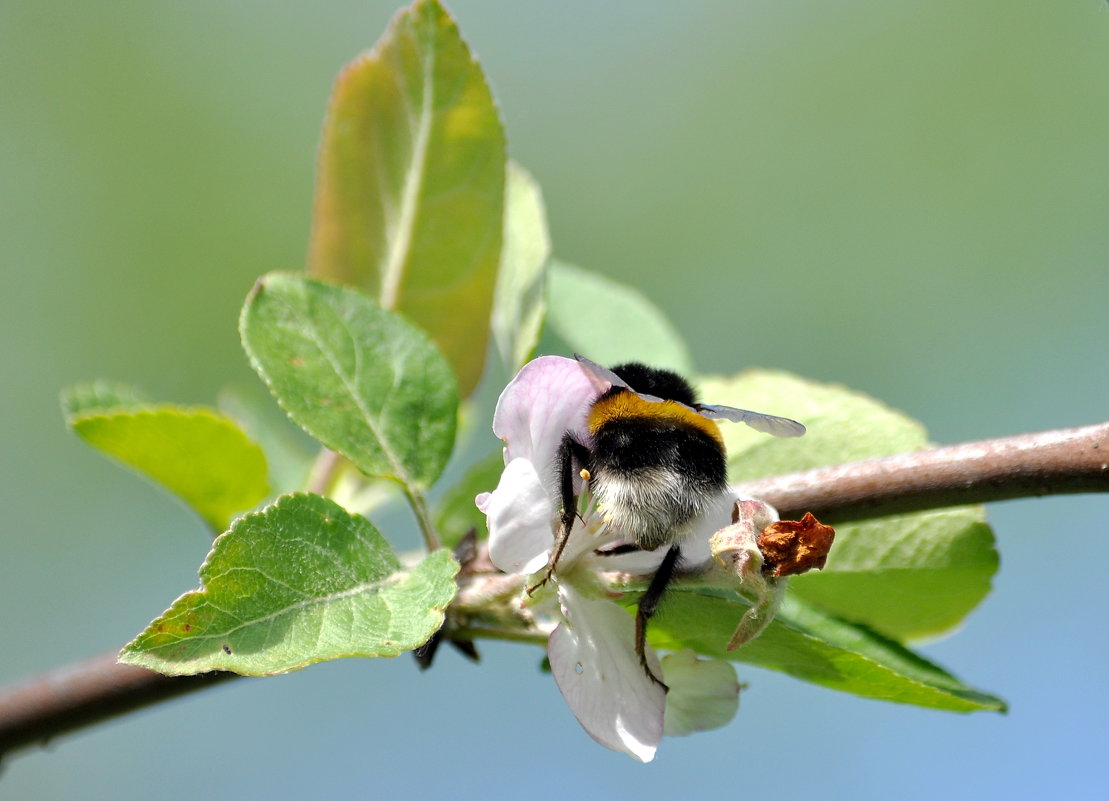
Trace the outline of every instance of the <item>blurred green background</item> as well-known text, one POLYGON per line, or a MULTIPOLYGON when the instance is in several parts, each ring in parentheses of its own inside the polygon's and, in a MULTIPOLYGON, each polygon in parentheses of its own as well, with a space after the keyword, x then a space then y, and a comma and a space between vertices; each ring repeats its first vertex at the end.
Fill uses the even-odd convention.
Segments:
MULTIPOLYGON (((727 373, 757 363, 859 388, 923 420, 940 443, 1089 423, 1109 418, 1109 6, 1096 0, 877 2, 453 2, 449 4, 489 75, 507 126, 511 152, 543 185, 557 255, 639 286, 664 308, 689 340, 702 370, 727 373)), ((64 430, 56 399, 61 386, 99 375, 129 381, 166 400, 206 402, 228 381, 254 381, 236 341, 237 308, 259 273, 301 267, 307 242, 315 145, 332 79, 345 62, 379 38, 394 3, 63 2, 0 0, 0 239, 3 433, 0 502, 6 512, 0 570, 0 681, 11 681, 122 645, 195 580, 209 542, 199 523, 175 502, 92 452, 64 430)), ((535 649, 489 645, 478 668, 449 653, 422 676, 410 659, 330 662, 280 679, 243 681, 106 725, 12 759, 0 780, 0 797, 17 799, 192 798, 208 794, 270 799, 402 794, 415 798, 655 798, 667 793, 790 798, 1105 798, 1109 697, 1103 571, 1109 556, 1109 502, 1103 496, 1017 501, 991 509, 1003 557, 995 592, 954 637, 924 647, 933 659, 1012 702, 1011 714, 963 716, 867 702, 741 666, 749 685, 736 720, 723 731, 667 742, 649 767, 594 746, 563 705, 535 649)))

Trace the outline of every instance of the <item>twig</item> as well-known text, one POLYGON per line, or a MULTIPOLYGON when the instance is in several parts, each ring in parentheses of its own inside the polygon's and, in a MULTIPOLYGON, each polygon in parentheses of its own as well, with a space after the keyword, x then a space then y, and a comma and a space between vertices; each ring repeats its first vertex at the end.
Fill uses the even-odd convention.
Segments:
POLYGON ((142 707, 216 684, 239 676, 229 673, 211 673, 185 677, 167 677, 142 668, 117 663, 115 652, 68 666, 22 684, 13 686, 0 693, 0 756, 17 748, 38 743, 44 744, 58 735, 132 711, 142 707))
MULTIPOLYGON (((311 469, 306 486, 306 491, 321 495, 331 495, 337 481, 343 470, 349 463, 342 455, 328 448, 322 448, 311 469)), ((415 488, 402 484, 405 496, 412 509, 429 552, 439 549, 442 545, 430 513, 425 496, 415 488)))
POLYGON ((337 452, 326 447, 322 448, 312 466, 306 485, 306 491, 320 495, 328 495, 334 483, 336 478, 344 463, 344 458, 337 452))
MULTIPOLYGON (((809 510, 826 522, 842 522, 942 507, 1043 495, 1109 491, 1109 422, 1096 425, 958 445, 744 483, 737 488, 744 495, 761 498, 777 507, 783 518, 798 518, 809 510)), ((0 755, 124 713, 236 677, 228 673, 171 678, 136 667, 116 664, 114 654, 83 662, 0 692, 0 755)))
POLYGON ((776 507, 783 519, 798 519, 808 510, 823 522, 840 523, 937 508, 1055 494, 1109 492, 1109 422, 1093 425, 962 444, 747 482, 735 487, 741 496, 758 498, 776 507))
POLYGON ((404 493, 415 516, 428 551, 432 552, 442 547, 442 543, 435 526, 428 506, 426 496, 418 490, 409 486, 404 486, 404 493))

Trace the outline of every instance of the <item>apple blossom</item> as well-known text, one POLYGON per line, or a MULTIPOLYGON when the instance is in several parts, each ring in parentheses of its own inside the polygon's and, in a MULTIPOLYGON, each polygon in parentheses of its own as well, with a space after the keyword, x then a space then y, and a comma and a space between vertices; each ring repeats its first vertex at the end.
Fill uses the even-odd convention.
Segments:
MULTIPOLYGON (((739 688, 732 665, 722 660, 703 662, 689 653, 660 660, 648 645, 645 654, 648 666, 670 686, 670 693, 646 673, 635 650, 635 623, 601 577, 612 572, 650 576, 663 557, 663 550, 604 555, 597 550, 621 542, 623 533, 606 524, 592 502, 585 479, 575 475, 575 492, 584 502, 552 577, 555 592, 545 586, 527 601, 536 615, 547 614, 555 625, 548 641, 548 655, 556 683, 575 716, 596 742, 642 761, 652 760, 663 733, 681 734, 722 725, 735 714, 739 688)), ((477 496, 477 505, 488 516, 490 560, 502 571, 527 576, 546 567, 558 525, 560 500, 553 466, 563 434, 569 432, 582 443, 590 442, 585 420, 591 405, 606 387, 574 360, 548 355, 526 364, 501 394, 494 417, 493 432, 504 441, 505 468, 495 491, 477 496)), ((725 495, 692 524, 682 547, 688 562, 710 561, 709 536, 729 523, 735 498, 725 495)))

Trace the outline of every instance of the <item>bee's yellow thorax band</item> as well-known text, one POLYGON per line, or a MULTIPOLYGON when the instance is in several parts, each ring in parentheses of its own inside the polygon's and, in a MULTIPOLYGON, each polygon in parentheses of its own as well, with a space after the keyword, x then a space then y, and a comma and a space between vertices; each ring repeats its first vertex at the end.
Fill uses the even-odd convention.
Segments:
POLYGON ((645 400, 632 392, 624 391, 598 401, 592 407, 587 419, 588 428, 591 435, 595 435, 606 424, 623 420, 635 420, 652 421, 700 431, 711 437, 723 448, 723 438, 715 422, 678 403, 671 401, 653 402, 645 400))

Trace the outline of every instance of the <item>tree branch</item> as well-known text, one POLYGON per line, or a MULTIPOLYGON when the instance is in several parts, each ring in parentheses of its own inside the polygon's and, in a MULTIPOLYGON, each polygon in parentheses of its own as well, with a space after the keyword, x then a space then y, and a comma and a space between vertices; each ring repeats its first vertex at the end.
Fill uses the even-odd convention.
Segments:
POLYGON ((12 686, 0 692, 0 757, 18 748, 39 743, 44 744, 58 735, 234 678, 240 678, 232 673, 211 673, 185 677, 169 677, 141 668, 117 663, 115 652, 74 664, 21 684, 12 686))
MULTIPOLYGON (((950 506, 1044 495, 1109 491, 1109 422, 1096 425, 957 445, 743 483, 736 488, 743 496, 760 498, 777 507, 784 519, 799 518, 808 510, 824 521, 837 523, 950 506)), ((172 678, 131 666, 117 664, 113 654, 76 664, 0 692, 0 757, 10 752, 125 713, 237 677, 229 672, 172 678)))
POLYGON ((937 508, 1038 496, 1109 491, 1109 422, 1093 425, 955 445, 747 482, 734 488, 744 497, 758 498, 776 507, 783 519, 798 519, 808 510, 823 522, 840 523, 937 508))

